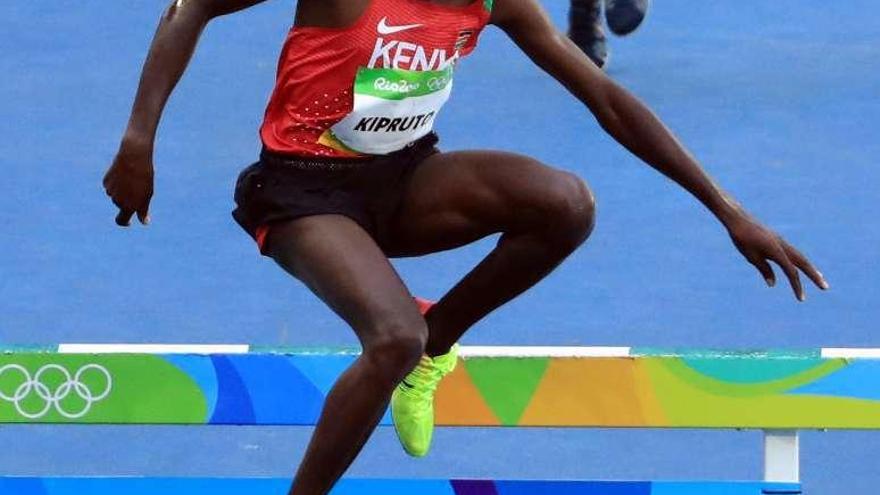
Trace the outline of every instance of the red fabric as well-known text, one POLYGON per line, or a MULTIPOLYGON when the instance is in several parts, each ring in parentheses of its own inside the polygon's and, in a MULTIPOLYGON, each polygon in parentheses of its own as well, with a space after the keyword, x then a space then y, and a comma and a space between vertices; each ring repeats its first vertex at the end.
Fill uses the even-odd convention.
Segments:
POLYGON ((427 313, 436 303, 416 296, 414 299, 416 303, 420 313, 423 316, 427 314, 427 313))
POLYGON ((264 248, 267 236, 269 232, 269 225, 264 225, 257 228, 255 232, 255 239, 259 249, 261 253, 265 253, 264 248))
POLYGON ((353 105, 353 83, 359 67, 439 70, 443 58, 464 57, 473 51, 480 33, 490 18, 482 0, 475 0, 470 4, 458 7, 438 5, 425 0, 372 0, 358 21, 346 28, 295 27, 290 31, 280 57, 275 88, 268 105, 260 132, 264 146, 275 152, 302 156, 351 157, 349 153, 322 145, 318 141, 323 133, 351 112, 353 105), (419 26, 397 31, 400 27, 419 26))

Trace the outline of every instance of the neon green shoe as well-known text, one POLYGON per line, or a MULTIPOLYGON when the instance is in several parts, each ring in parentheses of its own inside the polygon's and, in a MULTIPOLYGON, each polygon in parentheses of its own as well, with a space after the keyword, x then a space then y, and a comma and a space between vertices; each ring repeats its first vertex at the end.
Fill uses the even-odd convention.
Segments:
POLYGON ((419 364, 394 390, 391 401, 392 419, 399 439, 405 451, 411 456, 422 457, 426 455, 430 448, 434 426, 434 394, 441 379, 452 371, 456 367, 459 346, 455 344, 448 353, 434 358, 423 356, 419 364))

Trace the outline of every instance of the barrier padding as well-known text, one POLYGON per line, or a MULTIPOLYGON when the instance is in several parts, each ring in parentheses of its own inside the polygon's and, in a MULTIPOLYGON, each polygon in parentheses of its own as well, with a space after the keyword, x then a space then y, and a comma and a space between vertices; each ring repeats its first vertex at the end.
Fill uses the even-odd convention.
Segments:
MULTIPOLYGON (((332 495, 591 495, 793 495, 802 493, 800 484, 753 482, 612 482, 590 481, 531 481, 345 479, 332 491, 332 495)), ((0 493, 20 495, 229 495, 279 495, 287 493, 290 483, 289 479, 261 478, 248 479, 224 478, 6 478, 0 477, 0 493)))
MULTIPOLYGON (((548 356, 468 355, 442 383, 436 398, 436 418, 438 425, 457 426, 688 427, 729 428, 880 428, 880 360, 867 358, 825 358, 818 352, 788 353, 759 352, 739 353, 697 352, 666 353, 658 351, 611 357, 582 357, 548 356)), ((0 352, 0 423, 313 425, 325 398, 336 377, 358 357, 353 352, 261 351, 236 354, 70 354, 46 350, 12 349, 0 352)))

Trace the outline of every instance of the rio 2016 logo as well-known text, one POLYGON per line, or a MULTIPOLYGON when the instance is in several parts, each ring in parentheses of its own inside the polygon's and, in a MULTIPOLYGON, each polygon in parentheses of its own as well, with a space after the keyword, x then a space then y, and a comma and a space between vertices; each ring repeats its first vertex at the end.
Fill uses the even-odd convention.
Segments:
POLYGON ((392 81, 382 77, 380 77, 374 81, 374 89, 381 91, 386 91, 404 94, 418 90, 420 88, 420 84, 416 82, 410 82, 405 80, 397 81, 392 81))
POLYGON ((82 418, 92 409, 93 405, 110 395, 112 388, 112 376, 106 368, 97 364, 87 364, 80 367, 73 375, 63 366, 56 364, 47 364, 39 368, 33 375, 23 366, 16 364, 8 364, 0 367, 0 384, 12 383, 12 387, 0 386, 0 401, 12 403, 19 414, 28 419, 39 419, 44 417, 53 409, 64 418, 71 419, 82 418), (97 381, 99 385, 92 387, 83 382, 84 376, 98 376, 98 380, 89 380, 93 383, 97 381))

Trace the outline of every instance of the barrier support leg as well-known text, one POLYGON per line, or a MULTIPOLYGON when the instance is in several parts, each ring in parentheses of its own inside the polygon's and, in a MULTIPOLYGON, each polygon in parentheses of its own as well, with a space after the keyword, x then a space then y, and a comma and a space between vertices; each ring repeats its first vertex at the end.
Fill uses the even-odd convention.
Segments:
POLYGON ((764 480, 768 482, 777 482, 800 483, 799 470, 800 466, 799 459, 799 438, 797 430, 764 430, 764 480))

